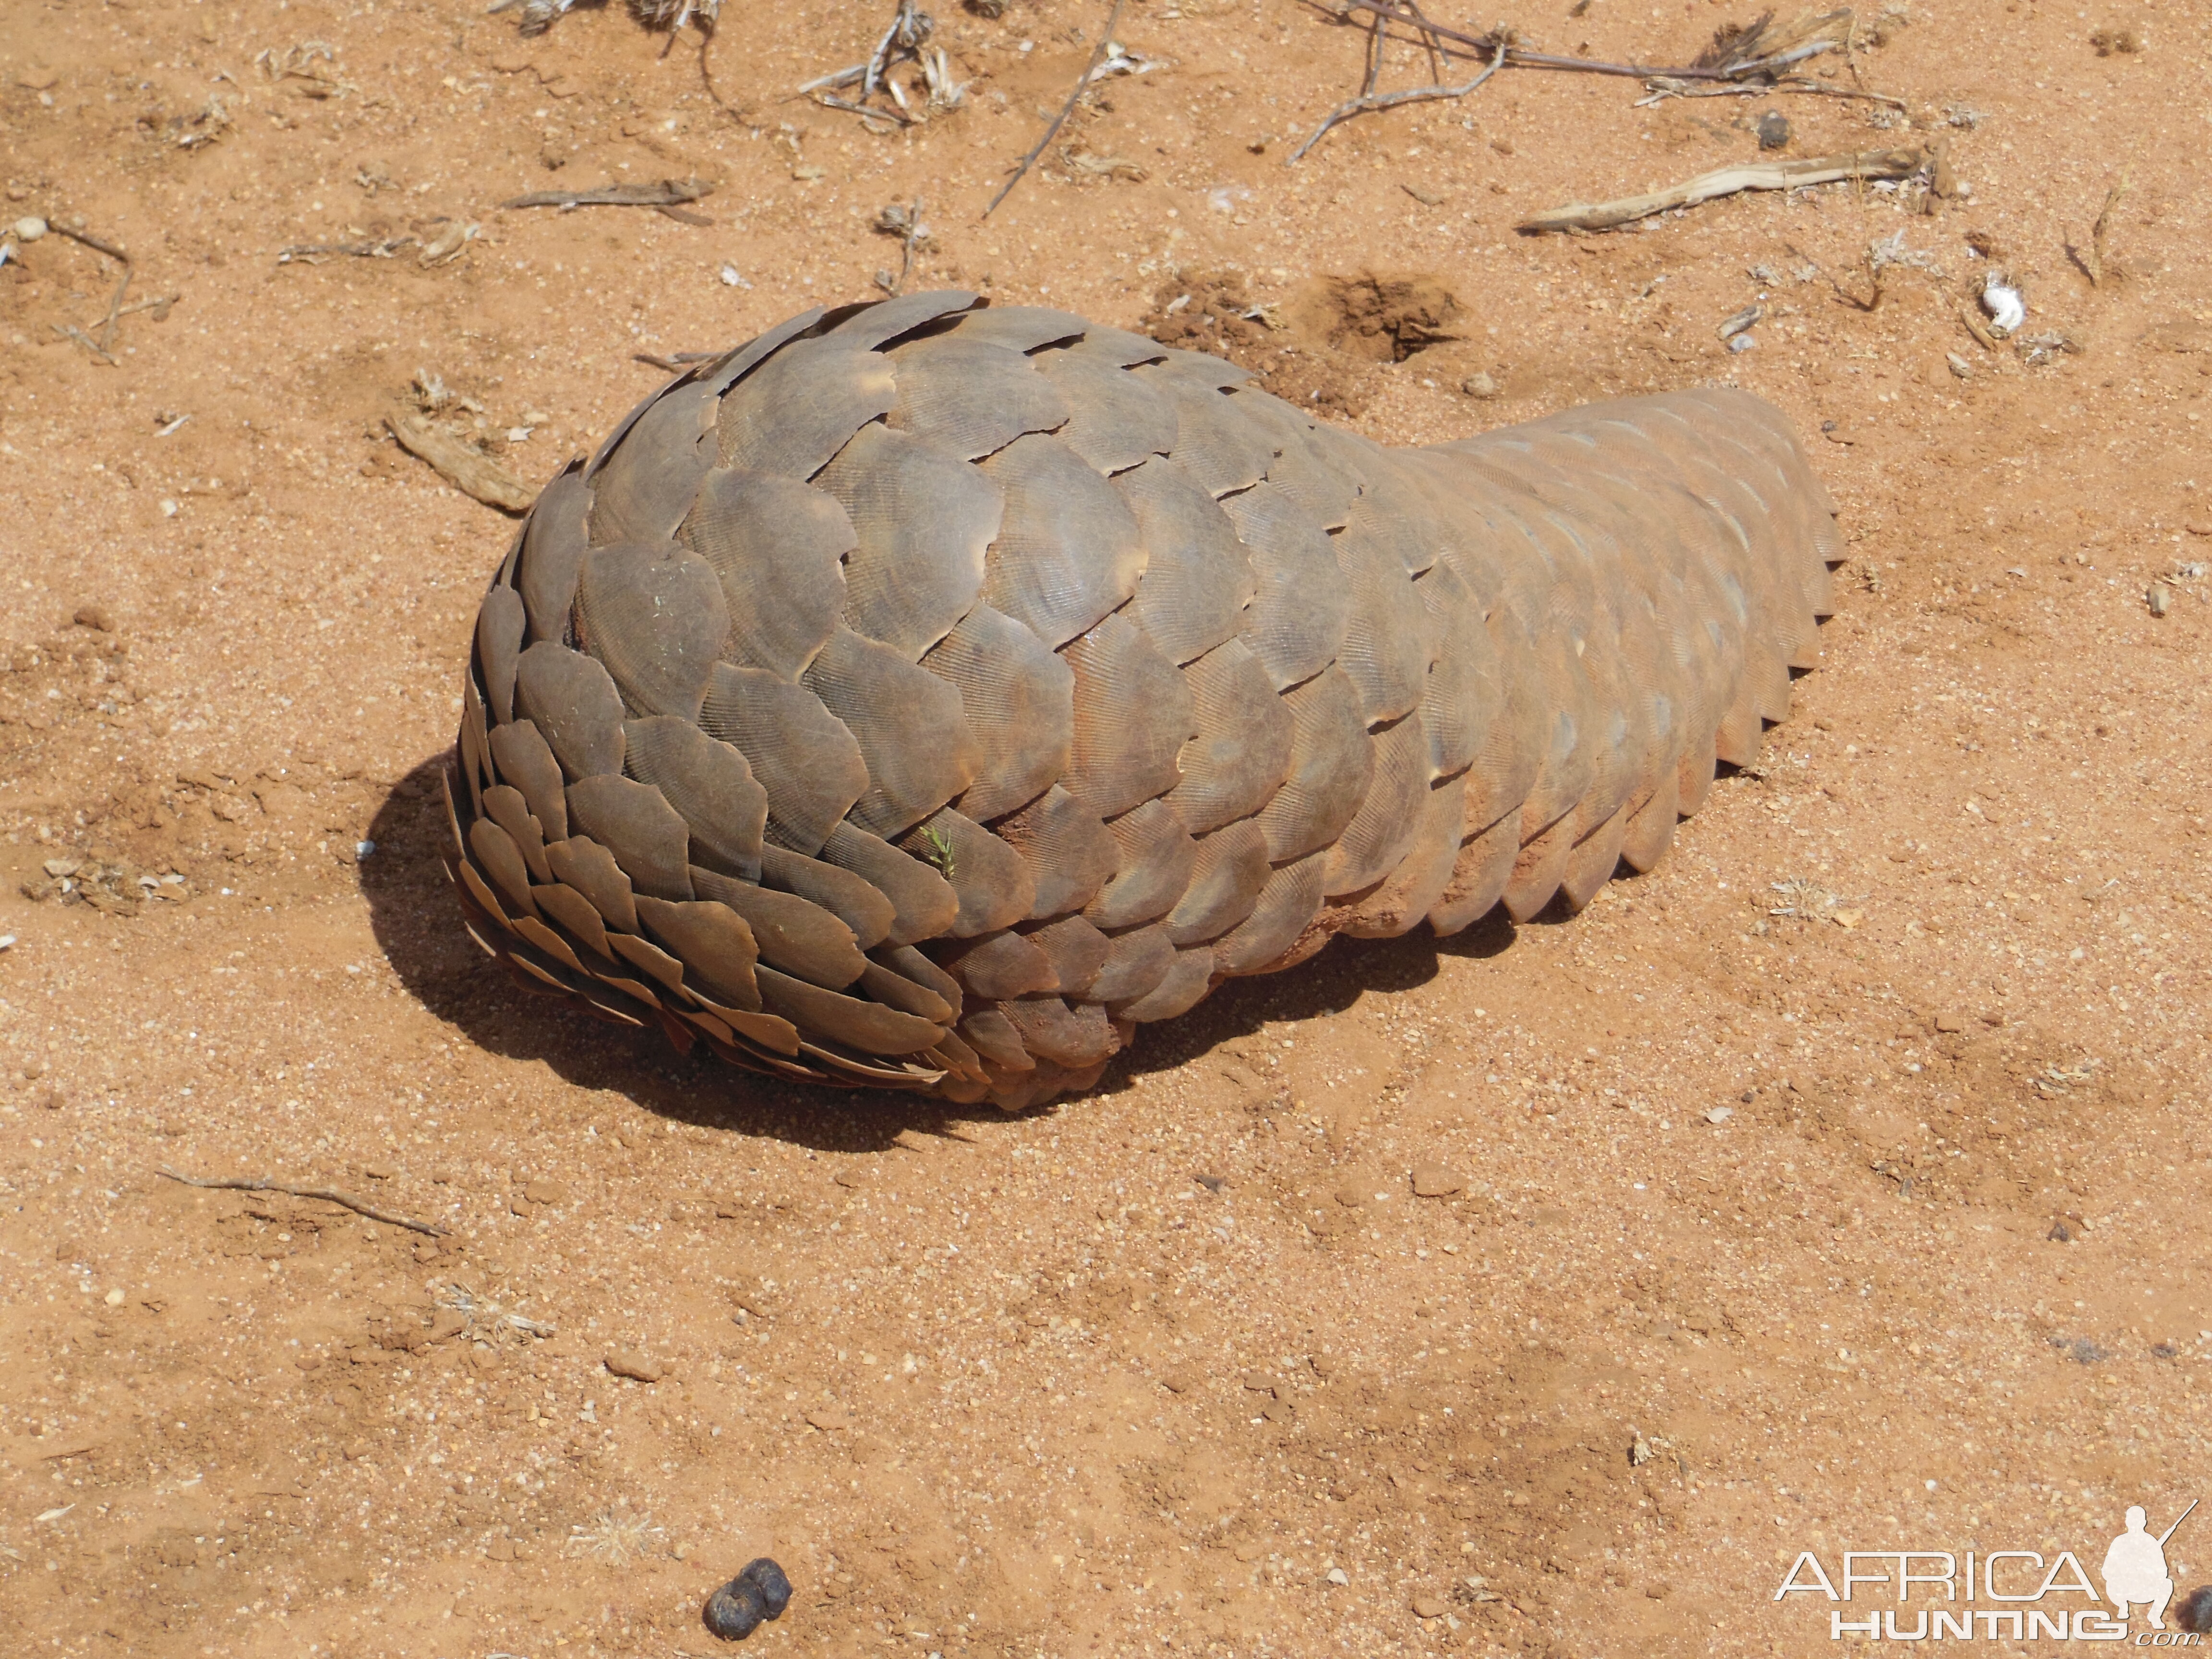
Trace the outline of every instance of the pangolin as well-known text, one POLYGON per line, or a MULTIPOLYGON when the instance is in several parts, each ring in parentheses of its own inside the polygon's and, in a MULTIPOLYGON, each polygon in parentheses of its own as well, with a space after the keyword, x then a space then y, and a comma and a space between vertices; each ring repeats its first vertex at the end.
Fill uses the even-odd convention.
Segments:
POLYGON ((1704 389, 1614 401, 1427 448, 1388 448, 1286 405, 1231 364, 1056 311, 939 291, 801 314, 671 380, 543 489, 481 605, 449 787, 452 874, 471 933, 524 987, 775 1076, 1022 1108, 1091 1085, 1139 1024, 1178 1016, 1225 979, 1291 968, 1338 934, 1453 933, 1501 903, 1514 919, 1585 904, 1621 864, 1648 869, 1705 795, 1717 762, 1748 764, 1816 653, 1840 545, 1827 498, 1778 410, 1741 392, 1704 389))

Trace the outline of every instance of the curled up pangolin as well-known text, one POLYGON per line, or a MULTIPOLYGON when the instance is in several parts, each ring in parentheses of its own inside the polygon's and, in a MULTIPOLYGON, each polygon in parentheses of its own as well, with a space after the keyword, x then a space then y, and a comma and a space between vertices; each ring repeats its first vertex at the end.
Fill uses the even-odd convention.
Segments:
POLYGON ((1649 868, 1707 791, 1717 761, 1747 764, 1789 703, 1790 670, 1813 666, 1839 544, 1825 493, 1777 410, 1745 393, 1704 390, 1618 401, 1434 447, 1393 450, 1308 418, 1227 364, 1046 308, 993 307, 956 291, 804 314, 672 381, 544 489, 482 604, 451 792, 453 875, 471 933, 524 986, 769 1074, 1021 1107, 1089 1085, 1141 1023, 1179 1015, 1225 978, 1290 968, 1340 932, 1370 938, 1586 903, 1623 861, 1649 868))

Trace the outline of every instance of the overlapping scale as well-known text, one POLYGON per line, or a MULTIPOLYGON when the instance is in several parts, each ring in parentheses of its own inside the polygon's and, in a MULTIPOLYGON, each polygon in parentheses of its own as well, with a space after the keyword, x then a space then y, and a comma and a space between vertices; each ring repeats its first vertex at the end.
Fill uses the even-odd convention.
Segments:
POLYGON ((1091 1083, 1136 1024, 1182 1013, 1222 979, 1296 964, 1339 932, 1379 936, 1586 902, 1621 862, 1648 868, 1704 796, 1717 758, 1747 761, 1816 651, 1840 545, 1825 495, 1774 411, 1741 393, 1702 391, 1596 406, 1424 451, 1389 450, 1268 397, 1237 367, 1041 307, 994 307, 947 292, 805 314, 658 392, 543 492, 477 617, 450 811, 453 868, 471 930, 526 988, 786 1079, 921 1090, 1014 1109, 1091 1083))

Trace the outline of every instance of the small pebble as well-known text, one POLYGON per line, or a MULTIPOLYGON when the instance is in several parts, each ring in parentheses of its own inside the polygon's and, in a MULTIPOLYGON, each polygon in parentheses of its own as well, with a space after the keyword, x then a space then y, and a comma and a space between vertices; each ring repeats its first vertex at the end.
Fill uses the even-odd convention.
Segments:
POLYGON ((1741 333, 1731 337, 1728 343, 1728 349, 1731 353, 1739 354, 1754 349, 1758 343, 1756 337, 1749 333, 1741 333))
POLYGON ((1707 1123, 1717 1125, 1725 1123, 1734 1116, 1735 1109, 1732 1107, 1724 1105, 1711 1109, 1704 1115, 1707 1123))
POLYGON ((1423 1197, 1442 1197, 1460 1192, 1462 1183, 1459 1178, 1441 1165, 1424 1163, 1413 1167, 1410 1176, 1413 1190, 1416 1195, 1423 1197))
POLYGON ((1443 1598, 1432 1595, 1422 1594, 1412 1597, 1411 1607, 1417 1616, 1423 1619, 1435 1619, 1443 1617, 1448 1609, 1448 1605, 1443 1598))
POLYGON ((377 850, 377 843, 373 840, 364 840, 356 842, 355 851, 356 862, 366 862, 377 850))
POLYGON ((1759 117, 1754 129, 1761 150, 1778 150, 1786 146, 1790 137, 1790 125, 1787 118, 1778 112, 1770 111, 1759 117))
POLYGON ((647 1383, 656 1383, 667 1374, 663 1365, 641 1352, 629 1350, 614 1350, 605 1354, 604 1362, 608 1371, 616 1376, 647 1383))
POLYGON ((2171 611, 2172 599, 2172 590, 2164 584, 2154 584, 2147 591, 2146 602, 2150 613, 2155 617, 2164 617, 2171 611))
POLYGON ((112 615, 104 606, 95 604, 88 604, 76 608, 73 619, 77 625, 104 633, 112 632, 115 627, 112 615))
POLYGON ((529 1203, 544 1206, 556 1206, 567 1201, 568 1194, 566 1188, 558 1182, 544 1180, 532 1180, 526 1184, 523 1195, 529 1203))
POLYGON ((1332 1585, 1341 1587, 1348 1585, 1350 1581, 1347 1572, 1340 1567, 1332 1567, 1326 1575, 1326 1582, 1332 1585))
POLYGON ((1502 389, 1497 381, 1487 373, 1478 373, 1466 378, 1462 384, 1462 390, 1466 396, 1480 400, 1493 399, 1501 395, 1502 389))
POLYGON ((40 240, 48 233, 49 226, 44 219, 35 216, 26 216, 16 221, 11 228, 11 234, 18 241, 27 243, 40 240))

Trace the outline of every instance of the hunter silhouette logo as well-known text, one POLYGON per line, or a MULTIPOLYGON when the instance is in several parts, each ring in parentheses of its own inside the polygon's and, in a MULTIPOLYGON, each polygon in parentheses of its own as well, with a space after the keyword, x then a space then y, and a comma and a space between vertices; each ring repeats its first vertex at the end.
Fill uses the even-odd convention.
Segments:
POLYGON ((2195 1499, 2164 1533, 2154 1538, 2148 1534, 2146 1510, 2140 1506, 2131 1506, 2125 1511, 2125 1531, 2112 1541, 2102 1565, 2101 1576, 2118 1620, 2128 1620, 2133 1603, 2146 1606, 2148 1621, 2153 1629, 2164 1630, 2163 1616, 2173 1595, 2174 1586, 2165 1563, 2164 1546, 2196 1506, 2195 1499))
POLYGON ((2194 1498, 2162 1532, 2153 1534, 2142 1505, 2124 1511, 2124 1529, 2111 1541, 2101 1563, 2102 1597, 2080 1558, 2067 1549, 2047 1559, 2041 1551, 2009 1548, 1960 1551, 1908 1547, 1844 1551, 1836 1574, 1812 1551, 1801 1552, 1773 1594, 1778 1603, 1803 1594, 1854 1608, 1829 1610, 1830 1639, 1856 1636, 1877 1641, 1976 1640, 2129 1641, 2132 1618, 2139 1610, 2144 1626, 2131 1637, 2135 1646, 2199 1646, 2212 1620, 2212 1585, 2176 1601, 2176 1586, 2166 1557, 2166 1546, 2198 1504, 2194 1498), (2172 1607, 2181 1629, 2171 1630, 2165 1620, 2172 1607))

